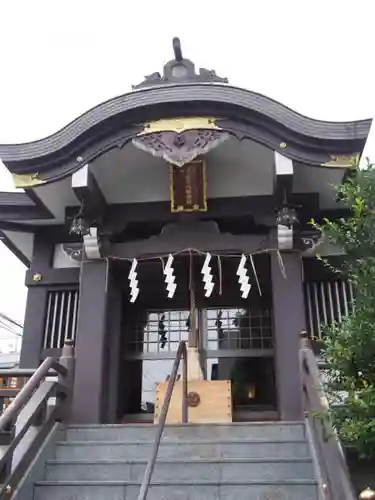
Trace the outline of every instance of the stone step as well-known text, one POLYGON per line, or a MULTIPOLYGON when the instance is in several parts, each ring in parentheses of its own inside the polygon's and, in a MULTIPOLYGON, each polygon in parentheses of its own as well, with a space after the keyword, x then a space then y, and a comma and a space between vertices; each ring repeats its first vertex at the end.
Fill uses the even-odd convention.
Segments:
MULTIPOLYGON (((165 427, 163 434, 163 440, 177 439, 181 440, 192 439, 234 439, 284 441, 297 441, 305 439, 305 428, 303 423, 300 422, 292 423, 261 423, 198 425, 193 424, 185 425, 170 425, 165 427)), ((130 440, 145 441, 153 440, 156 433, 156 426, 144 424, 134 425, 130 424, 126 425, 75 426, 68 427, 66 432, 67 440, 80 441, 113 441, 117 440, 122 441, 130 440)))
MULTIPOLYGON (((314 481, 306 481, 297 480, 293 481, 275 482, 270 481, 264 482, 255 482, 218 484, 215 482, 197 481, 193 484, 179 482, 174 484, 163 482, 151 484, 148 492, 147 500, 263 500, 269 499, 286 500, 318 500, 317 487, 314 481)), ((134 483, 109 481, 105 482, 98 481, 86 482, 46 482, 36 483, 33 500, 137 500, 140 486, 134 483)))
MULTIPOLYGON (((157 461, 152 476, 153 481, 166 481, 171 478, 175 480, 208 480, 220 482, 250 480, 270 481, 299 479, 314 480, 314 468, 311 460, 305 459, 286 460, 282 459, 274 460, 258 460, 254 461, 248 460, 204 461, 200 460, 192 461, 157 461)), ((142 481, 146 466, 146 461, 133 461, 104 461, 100 462, 84 461, 48 461, 46 468, 45 479, 49 481, 72 481, 76 480, 87 481, 97 480, 102 481, 142 481)))
MULTIPOLYGON (((211 460, 221 458, 275 458, 309 458, 309 449, 306 441, 253 441, 240 440, 218 441, 202 440, 196 441, 168 441, 161 444, 158 453, 158 459, 202 459, 211 460)), ((86 461, 88 457, 93 461, 142 459, 147 460, 151 452, 152 443, 111 441, 106 442, 94 441, 64 441, 57 444, 54 458, 60 460, 79 460, 86 461)))

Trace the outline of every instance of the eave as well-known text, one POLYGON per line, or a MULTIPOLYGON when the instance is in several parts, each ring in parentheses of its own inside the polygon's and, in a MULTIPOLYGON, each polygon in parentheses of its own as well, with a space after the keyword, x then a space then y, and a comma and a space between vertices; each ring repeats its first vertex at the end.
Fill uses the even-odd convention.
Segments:
POLYGON ((32 197, 30 197, 28 193, 12 192, 0 192, 0 224, 4 222, 15 222, 27 220, 50 219, 51 216, 48 210, 38 202, 33 201, 32 197))
POLYGON ((32 238, 38 227, 32 223, 40 221, 51 220, 51 215, 48 209, 37 200, 37 202, 33 201, 32 196, 26 192, 0 192, 0 239, 4 244, 26 267, 30 267, 30 255, 24 252, 13 239, 13 235, 24 234, 26 238, 32 238))
POLYGON ((5 232, 0 229, 0 239, 9 250, 11 252, 28 268, 30 267, 30 260, 13 242, 8 236, 5 232))
POLYGON ((110 149, 123 146, 142 129, 142 123, 152 120, 180 116, 216 116, 218 125, 240 139, 249 138, 280 152, 291 159, 318 165, 330 164, 333 155, 354 155, 362 152, 371 124, 371 120, 340 122, 321 121, 306 117, 271 99, 257 93, 223 84, 194 83, 145 88, 117 97, 92 108, 55 134, 40 140, 23 144, 0 145, 0 157, 10 171, 17 175, 29 175, 29 186, 52 182, 72 173, 110 149))

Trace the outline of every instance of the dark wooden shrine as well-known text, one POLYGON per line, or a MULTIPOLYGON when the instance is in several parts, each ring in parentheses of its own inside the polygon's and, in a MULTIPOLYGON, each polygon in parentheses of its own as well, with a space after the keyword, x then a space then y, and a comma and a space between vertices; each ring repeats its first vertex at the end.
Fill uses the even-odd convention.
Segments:
POLYGON ((155 384, 167 380, 179 341, 186 340, 198 355, 201 378, 208 381, 230 380, 234 420, 269 418, 294 421, 302 418, 298 355, 300 330, 307 329, 312 337, 320 337, 323 324, 339 319, 351 308, 352 290, 348 283, 330 275, 314 258, 316 252, 339 259, 339 250, 328 246, 311 230, 310 218, 346 216, 336 197, 332 186, 341 182, 363 150, 370 127, 371 120, 341 123, 325 122, 305 117, 269 98, 228 84, 227 80, 204 68, 197 72, 193 63, 183 57, 180 42, 174 39, 174 58, 164 66, 163 74, 153 73, 128 93, 96 106, 50 137, 35 142, 0 146, 0 157, 22 192, 0 193, 0 229, 4 243, 27 265, 26 282, 28 294, 20 367, 33 368, 48 354, 59 356, 65 338, 74 338, 76 358, 72 421, 84 423, 152 420, 155 407, 155 384))

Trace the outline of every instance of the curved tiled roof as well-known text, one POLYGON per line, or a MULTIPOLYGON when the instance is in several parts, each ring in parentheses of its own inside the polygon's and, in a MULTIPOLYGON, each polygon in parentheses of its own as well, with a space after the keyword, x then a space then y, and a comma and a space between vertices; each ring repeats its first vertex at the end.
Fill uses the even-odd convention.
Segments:
POLYGON ((78 140, 80 136, 88 134, 91 129, 111 119, 136 110, 158 105, 172 106, 176 103, 204 103, 214 105, 224 105, 236 115, 236 110, 245 113, 255 113, 296 134, 312 139, 326 141, 338 141, 365 140, 368 134, 371 123, 371 119, 365 120, 342 122, 333 122, 317 120, 304 116, 285 106, 267 97, 257 93, 224 84, 193 83, 187 84, 166 85, 143 88, 111 99, 91 109, 54 134, 37 141, 21 144, 0 145, 0 158, 5 162, 19 162, 53 154, 61 149, 69 147, 69 144, 78 140))

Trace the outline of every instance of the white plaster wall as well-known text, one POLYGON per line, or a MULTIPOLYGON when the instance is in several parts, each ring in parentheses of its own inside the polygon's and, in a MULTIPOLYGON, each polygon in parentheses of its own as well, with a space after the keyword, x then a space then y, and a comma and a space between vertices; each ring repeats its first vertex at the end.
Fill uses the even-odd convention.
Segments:
MULTIPOLYGON (((126 203, 170 201, 170 169, 166 161, 128 144, 122 149, 114 149, 93 161, 91 167, 100 188, 108 203, 126 203)), ((274 184, 274 152, 269 148, 247 139, 241 141, 231 138, 212 150, 205 156, 207 161, 207 198, 272 195, 274 184)), ((294 192, 305 193, 319 191, 321 208, 336 207, 334 186, 341 182, 345 169, 315 167, 294 163, 294 192)), ((77 206, 78 202, 71 188, 71 176, 51 185, 41 186, 35 189, 36 194, 56 217, 56 222, 63 222, 65 217, 65 207, 70 206, 77 206)))
POLYGON ((274 178, 273 151, 261 145, 249 140, 239 141, 233 139, 222 144, 213 150, 208 154, 207 181, 207 198, 236 197, 258 195, 268 195, 273 192, 274 178))
POLYGON ((336 194, 335 187, 341 183, 345 172, 345 169, 340 168, 311 166, 295 163, 294 168, 294 183, 293 188, 294 192, 302 193, 319 192, 319 201, 320 207, 324 209, 338 208, 338 205, 336 201, 336 194))
POLYGON ((34 189, 35 193, 44 204, 52 213, 57 220, 56 222, 64 223, 65 217, 65 207, 70 206, 79 205, 78 201, 75 196, 71 188, 71 176, 54 183, 40 186, 34 189))
MULTIPOLYGON (((165 160, 156 157, 129 144, 122 150, 114 150, 96 160, 92 165, 93 171, 106 199, 112 203, 129 203, 149 201, 170 201, 170 189, 169 166, 165 160)), ((274 173, 273 160, 273 151, 252 141, 245 140, 241 142, 234 139, 230 139, 209 152, 206 156, 207 160, 207 198, 272 194, 274 173)))

